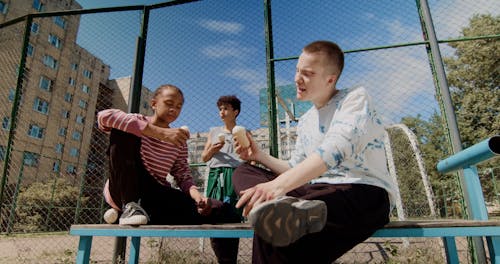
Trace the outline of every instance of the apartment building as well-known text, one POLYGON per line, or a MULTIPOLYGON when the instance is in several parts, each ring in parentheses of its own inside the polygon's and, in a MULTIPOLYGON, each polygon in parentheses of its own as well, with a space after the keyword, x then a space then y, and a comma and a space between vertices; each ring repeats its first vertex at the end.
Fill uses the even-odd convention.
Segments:
MULTIPOLYGON (((23 72, 22 82, 18 84, 18 78, 25 23, 19 23, 0 29, 0 64, 0 78, 5 81, 0 83, 1 102, 0 117, 2 121, 2 133, 0 137, 0 152, 3 160, 8 143, 12 147, 9 165, 9 178, 18 178, 22 175, 24 183, 43 180, 55 174, 65 175, 70 178, 85 172, 90 151, 92 130, 94 129, 95 109, 99 103, 97 94, 101 88, 106 86, 110 75, 110 67, 86 50, 75 43, 81 17, 76 16, 58 16, 33 19, 23 72), (17 111, 12 111, 15 101, 19 102, 17 111), (12 125, 16 125, 13 134, 8 133, 12 125), (14 116, 16 122, 11 122, 14 116)), ((0 23, 31 13, 82 8, 75 0, 0 0, 0 23)))

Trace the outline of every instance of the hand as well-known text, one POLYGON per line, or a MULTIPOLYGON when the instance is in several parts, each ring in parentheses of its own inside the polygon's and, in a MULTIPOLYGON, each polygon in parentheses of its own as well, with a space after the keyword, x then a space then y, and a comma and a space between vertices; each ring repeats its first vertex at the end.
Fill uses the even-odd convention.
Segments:
POLYGON ((197 202, 197 210, 200 215, 204 216, 208 216, 211 212, 212 207, 207 197, 202 197, 202 199, 201 200, 197 202))
POLYGON ((224 143, 219 142, 214 144, 213 144, 210 146, 209 151, 212 155, 211 156, 216 153, 220 151, 220 150, 224 145, 224 143))
POLYGON ((160 136, 159 139, 163 141, 172 143, 178 147, 185 145, 190 136, 190 133, 184 129, 176 128, 161 128, 160 132, 160 136))
POLYGON ((239 156, 242 160, 251 161, 257 161, 259 156, 259 150, 256 145, 252 138, 251 134, 247 132, 247 134, 246 135, 249 141, 249 146, 245 148, 239 144, 238 140, 234 139, 235 151, 239 156))
POLYGON ((211 205, 207 197, 205 197, 199 192, 197 187, 196 186, 192 186, 189 190, 190 195, 193 200, 194 200, 197 207, 197 209, 198 213, 204 216, 206 216, 210 214, 211 210, 211 205))
POLYGON ((237 208, 244 206, 243 211, 243 216, 247 216, 252 209, 254 207, 263 202, 271 200, 275 198, 287 194, 282 187, 276 185, 276 181, 272 181, 268 182, 259 184, 255 186, 240 192, 240 198, 236 205, 237 208))
POLYGON ((160 127, 148 122, 146 126, 142 132, 143 135, 155 138, 163 141, 172 143, 178 147, 185 145, 190 136, 190 132, 185 129, 177 128, 168 128, 160 127))

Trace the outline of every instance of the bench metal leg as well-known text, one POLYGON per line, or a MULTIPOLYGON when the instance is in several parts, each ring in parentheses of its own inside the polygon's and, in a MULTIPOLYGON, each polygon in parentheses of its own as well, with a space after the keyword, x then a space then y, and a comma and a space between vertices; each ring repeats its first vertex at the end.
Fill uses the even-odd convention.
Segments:
POLYGON ((458 253, 455 240, 455 237, 444 237, 443 239, 445 252, 446 252, 447 263, 450 264, 459 264, 459 260, 458 253))
POLYGON ((87 264, 89 263, 91 247, 92 243, 92 236, 80 236, 76 261, 76 264, 87 264))
POLYGON ((117 264, 124 263, 125 259, 126 245, 127 241, 127 237, 116 237, 115 240, 114 244, 114 248, 113 255, 112 264, 117 264))
POLYGON ((129 260, 129 264, 137 264, 139 259, 140 247, 140 243, 141 237, 132 237, 131 240, 130 251, 129 260))

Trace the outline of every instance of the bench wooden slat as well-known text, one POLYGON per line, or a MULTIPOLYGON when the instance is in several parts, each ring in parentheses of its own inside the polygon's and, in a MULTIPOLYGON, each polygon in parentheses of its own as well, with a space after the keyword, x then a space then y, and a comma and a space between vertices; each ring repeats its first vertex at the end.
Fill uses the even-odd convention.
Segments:
MULTIPOLYGON (((101 236, 162 237, 242 237, 247 238, 253 236, 253 229, 248 223, 240 223, 239 224, 195 225, 158 225, 126 226, 104 224, 74 225, 71 227, 70 234, 84 236, 101 236)), ((392 221, 373 235, 375 237, 434 237, 457 236, 500 236, 500 221, 453 220, 412 220, 408 221, 392 221)))
MULTIPOLYGON (((247 223, 233 223, 229 224, 222 224, 184 225, 153 225, 131 226, 124 225, 124 226, 113 224, 90 224, 72 225, 71 230, 90 229, 101 229, 124 230, 146 230, 150 229, 161 230, 245 230, 252 229, 251 225, 247 223)), ((416 228, 437 227, 465 227, 500 226, 500 221, 490 220, 485 221, 481 220, 442 219, 438 219, 434 220, 417 220, 393 221, 384 226, 384 229, 416 228)))
POLYGON ((410 228, 414 227, 416 228, 421 227, 419 228, 432 227, 469 227, 492 226, 500 226, 500 221, 488 220, 473 220, 451 219, 437 219, 433 220, 413 220, 397 221, 393 221, 384 226, 385 229, 398 228, 410 228))

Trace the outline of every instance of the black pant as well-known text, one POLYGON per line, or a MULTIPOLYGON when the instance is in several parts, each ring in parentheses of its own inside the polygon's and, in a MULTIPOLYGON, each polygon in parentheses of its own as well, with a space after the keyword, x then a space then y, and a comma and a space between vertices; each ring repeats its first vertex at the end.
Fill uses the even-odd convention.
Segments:
MULTIPOLYGON (((310 200, 321 200, 326 203, 328 213, 326 226, 322 231, 306 235, 295 242, 285 247, 275 247, 256 236, 254 237, 252 263, 331 263, 355 246, 368 238, 378 229, 384 226, 389 220, 389 201, 387 192, 381 188, 369 185, 357 184, 306 184, 288 193, 287 195, 310 200)), ((275 173, 247 164, 242 164, 235 171, 233 175, 233 183, 236 193, 264 182, 270 181, 276 177, 275 173)))
MULTIPOLYGON (((137 202, 140 200, 140 204, 150 217, 150 224, 170 225, 216 223, 224 223, 239 222, 240 218, 234 212, 230 205, 226 204, 219 208, 214 208, 209 216, 202 216, 198 213, 195 201, 187 194, 177 189, 165 186, 159 183, 148 173, 143 164, 140 155, 141 139, 134 135, 119 130, 113 129, 110 135, 110 144, 108 152, 109 156, 110 175, 109 182, 109 191, 114 202, 121 208, 127 203, 132 201, 137 202)), ((214 250, 221 263, 236 263, 237 253, 238 248, 224 246, 224 242, 216 243, 212 245, 214 250), (224 260, 232 259, 228 262, 224 260)))
POLYGON ((141 205, 149 215, 151 224, 199 224, 211 221, 198 214, 195 202, 190 196, 177 189, 161 185, 147 172, 141 160, 140 153, 141 139, 131 134, 121 131, 113 129, 110 135, 110 144, 109 151, 110 171, 109 188, 111 196, 117 205, 121 208, 127 203, 132 201, 137 202, 140 200, 141 205))

